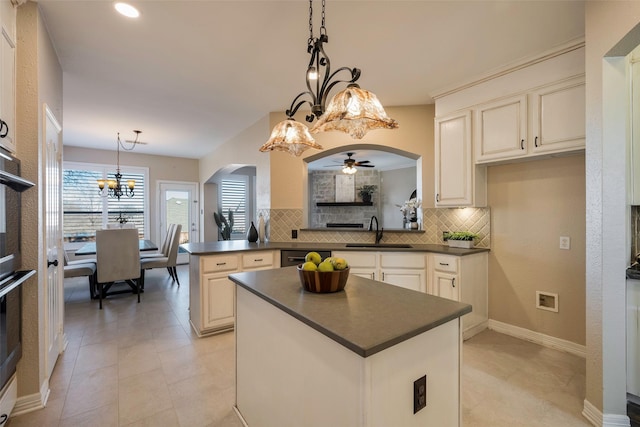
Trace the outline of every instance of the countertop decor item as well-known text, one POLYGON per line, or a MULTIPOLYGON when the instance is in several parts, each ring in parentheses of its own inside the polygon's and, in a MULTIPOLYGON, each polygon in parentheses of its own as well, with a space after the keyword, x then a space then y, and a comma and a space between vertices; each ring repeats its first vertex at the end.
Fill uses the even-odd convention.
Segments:
POLYGON ((228 220, 223 215, 222 211, 217 212, 213 212, 214 220, 220 231, 220 234, 223 240, 230 240, 231 234, 233 230, 234 220, 233 211, 229 210, 228 215, 228 220))
POLYGON ((265 242, 266 238, 266 227, 263 215, 261 213, 259 216, 258 233, 258 237, 260 242, 265 242))
POLYGON ((355 139, 362 139, 368 130, 380 128, 394 129, 399 126, 396 121, 388 117, 377 97, 372 93, 359 87, 355 82, 359 79, 361 72, 358 68, 341 67, 332 72, 329 58, 324 49, 324 44, 329 42, 325 24, 325 0, 322 0, 321 21, 320 31, 317 37, 313 34, 313 0, 309 0, 309 35, 307 45, 307 51, 310 55, 306 76, 306 84, 307 90, 297 95, 286 112, 287 118, 275 126, 269 139, 259 150, 263 152, 277 150, 300 156, 304 150, 311 148, 322 149, 309 134, 307 126, 294 121, 294 116, 300 107, 306 104, 312 112, 306 116, 306 121, 310 123, 319 118, 312 130, 313 133, 332 130, 337 130, 347 133, 355 139), (341 83, 347 83, 347 87, 336 95, 325 107, 329 93, 335 85, 341 83), (341 78, 338 74, 345 74, 341 78))
POLYGON ((254 243, 258 241, 258 232, 255 226, 253 221, 252 221, 249 229, 247 235, 247 240, 250 242, 254 243))
POLYGON ((302 269, 302 265, 298 265, 297 268, 301 285, 306 291, 317 293, 329 293, 342 291, 346 285, 349 274, 349 267, 343 270, 338 270, 326 272, 316 271, 308 271, 302 269))
POLYGON ((474 239, 478 237, 478 235, 474 233, 463 231, 456 232, 447 232, 443 233, 443 239, 447 242, 450 247, 467 248, 473 248, 474 244, 474 239))

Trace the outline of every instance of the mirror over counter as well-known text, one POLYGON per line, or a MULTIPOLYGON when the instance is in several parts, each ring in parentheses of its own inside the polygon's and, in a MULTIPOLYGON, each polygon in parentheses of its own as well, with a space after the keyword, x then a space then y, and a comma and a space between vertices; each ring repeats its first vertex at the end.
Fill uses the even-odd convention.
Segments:
POLYGON ((417 156, 388 147, 376 147, 351 146, 327 151, 312 157, 308 163, 308 193, 309 197, 308 222, 310 229, 329 229, 338 231, 342 229, 367 229, 372 216, 377 216, 381 226, 388 230, 409 228, 408 219, 400 208, 412 197, 416 197, 417 179, 417 156))

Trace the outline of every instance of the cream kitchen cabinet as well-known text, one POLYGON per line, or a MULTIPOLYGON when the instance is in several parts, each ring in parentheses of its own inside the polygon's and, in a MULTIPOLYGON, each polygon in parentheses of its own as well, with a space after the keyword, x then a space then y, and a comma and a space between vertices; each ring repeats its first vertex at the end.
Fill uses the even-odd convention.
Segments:
POLYGON ((426 292, 426 254, 417 252, 382 252, 332 251, 332 256, 346 259, 349 263, 350 273, 358 276, 380 281, 401 287, 418 291, 426 292))
POLYGON ((436 207, 486 206, 486 186, 485 169, 474 165, 472 145, 472 115, 470 109, 435 119, 435 155, 436 207))
POLYGON ((488 259, 487 252, 463 256, 455 256, 431 253, 429 262, 430 278, 428 286, 428 293, 472 305, 472 312, 463 316, 462 321, 463 338, 467 339, 486 328, 488 320, 488 259))
POLYGON ((249 251, 251 252, 235 253, 220 255, 200 256, 198 262, 190 261, 190 324, 198 336, 227 331, 234 328, 235 318, 235 284, 227 278, 229 274, 245 271, 259 270, 279 267, 279 259, 276 255, 278 251, 249 251))
POLYGON ((1 25, 0 44, 0 117, 6 124, 0 128, 0 135, 6 135, 0 141, 0 145, 6 149, 15 153, 16 149, 15 133, 16 71, 16 46, 15 29, 16 13, 15 8, 10 1, 0 1, 0 21, 1 25))
POLYGON ((551 154, 569 153, 583 150, 585 145, 585 88, 584 77, 580 76, 544 86, 535 90, 480 105, 474 108, 474 143, 475 163, 485 164, 531 158, 551 154))

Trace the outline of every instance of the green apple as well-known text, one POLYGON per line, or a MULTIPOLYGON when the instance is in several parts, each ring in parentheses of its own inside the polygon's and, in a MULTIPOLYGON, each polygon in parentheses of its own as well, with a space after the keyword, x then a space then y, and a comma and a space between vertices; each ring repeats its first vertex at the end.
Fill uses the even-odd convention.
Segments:
POLYGON ((305 257, 305 261, 308 262, 312 262, 318 265, 322 262, 322 258, 319 253, 315 252, 308 252, 305 257))
POLYGON ((310 261, 303 263, 302 266, 302 270, 309 271, 315 271, 319 268, 318 267, 314 262, 310 261))
POLYGON ((330 272, 334 271, 334 268, 332 263, 331 262, 323 261, 318 266, 318 271, 321 272, 330 272))

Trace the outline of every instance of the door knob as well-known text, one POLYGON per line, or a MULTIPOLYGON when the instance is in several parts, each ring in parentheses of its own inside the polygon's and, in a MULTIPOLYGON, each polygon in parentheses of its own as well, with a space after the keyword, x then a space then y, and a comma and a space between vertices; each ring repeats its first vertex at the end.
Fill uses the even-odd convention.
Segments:
POLYGON ((47 263, 47 267, 50 267, 52 265, 57 267, 58 265, 58 261, 57 259, 53 261, 48 261, 47 263))

